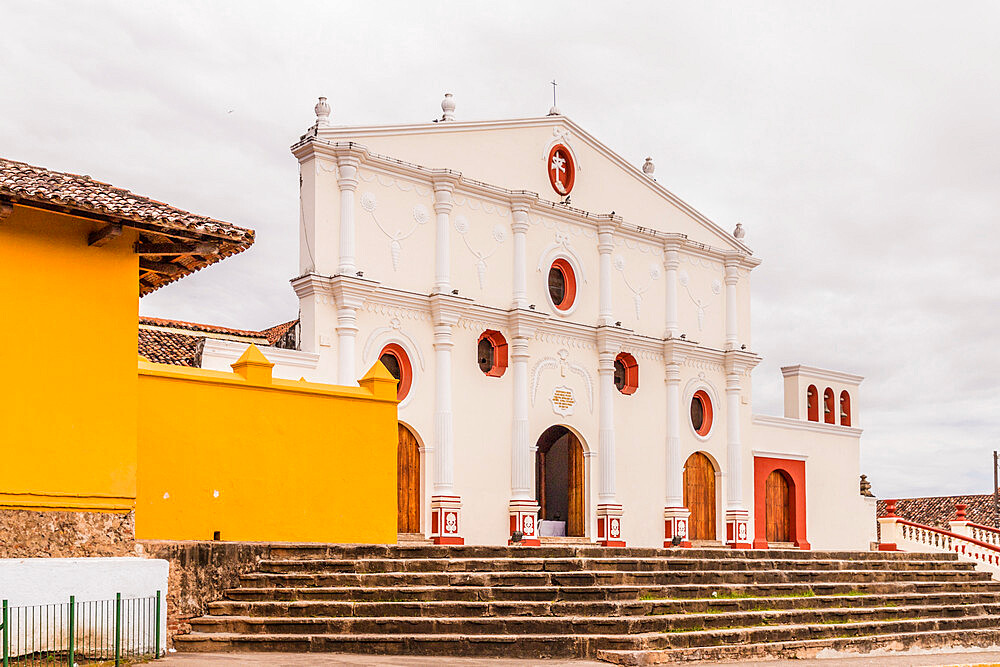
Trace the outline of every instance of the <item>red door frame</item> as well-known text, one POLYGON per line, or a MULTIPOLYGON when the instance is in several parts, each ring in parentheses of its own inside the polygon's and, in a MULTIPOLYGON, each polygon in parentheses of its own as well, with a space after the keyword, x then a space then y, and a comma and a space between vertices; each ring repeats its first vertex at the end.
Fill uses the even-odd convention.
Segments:
POLYGON ((792 541, 795 546, 803 550, 809 550, 811 547, 806 538, 806 501, 805 462, 800 460, 781 459, 766 457, 754 457, 754 523, 755 527, 753 545, 754 549, 769 549, 766 539, 766 480, 769 474, 777 470, 784 472, 791 488, 790 524, 792 541))

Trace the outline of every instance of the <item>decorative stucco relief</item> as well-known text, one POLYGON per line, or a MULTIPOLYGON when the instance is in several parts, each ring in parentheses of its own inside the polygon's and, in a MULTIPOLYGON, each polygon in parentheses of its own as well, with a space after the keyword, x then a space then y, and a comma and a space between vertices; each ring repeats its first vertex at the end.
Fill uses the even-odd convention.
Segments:
POLYGON ((619 271, 627 288, 633 292, 633 299, 636 319, 641 319, 641 314, 642 296, 652 287, 652 283, 659 278, 661 274, 661 270, 658 264, 652 264, 649 269, 648 273, 649 279, 645 285, 640 287, 635 285, 630 281, 626 272, 626 265, 625 258, 621 255, 616 255, 613 261, 615 269, 619 271))
POLYGON ((363 182, 371 183, 375 182, 384 187, 394 187, 404 192, 415 192, 421 196, 429 196, 433 191, 432 187, 406 180, 394 178, 386 175, 372 172, 359 172, 359 177, 363 182))
POLYGON ((551 264, 555 259, 562 257, 569 261, 580 280, 584 283, 588 282, 582 260, 574 248, 569 234, 556 230, 554 242, 548 244, 542 252, 537 267, 538 272, 548 271, 551 264))
POLYGON ((399 229, 391 232, 381 223, 375 213, 377 206, 377 200, 373 192, 367 191, 361 194, 360 202, 361 208, 369 214, 377 227, 390 242, 390 251, 393 269, 397 272, 402 252, 402 241, 413 235, 419 227, 427 223, 430 218, 430 213, 424 204, 416 204, 411 211, 413 223, 408 230, 399 229))
POLYGON ((623 247, 641 252, 647 254, 651 254, 661 259, 661 264, 664 253, 661 244, 656 244, 645 243, 628 238, 616 237, 615 241, 615 245, 619 247, 623 247))
MULTIPOLYGON (((709 301, 696 296, 693 292, 690 285, 690 276, 686 271, 681 270, 678 275, 678 281, 684 288, 691 301, 696 307, 698 326, 700 332, 704 329, 704 321, 706 311, 710 305, 709 301)), ((720 281, 716 279, 711 283, 711 291, 716 297, 721 293, 721 285, 720 281)))
POLYGON ((366 367, 374 363, 376 354, 383 349, 385 345, 394 342, 402 346, 411 357, 417 359, 420 371, 425 368, 424 358, 421 350, 415 339, 406 331, 402 328, 400 319, 393 317, 387 327, 381 327, 373 330, 367 339, 363 351, 363 357, 366 367))
POLYGON ((389 318, 420 320, 429 321, 431 318, 430 312, 421 311, 407 308, 400 308, 399 306, 369 301, 363 305, 363 310, 389 318))
POLYGON ((465 197, 455 194, 453 198, 454 205, 465 207, 472 211, 482 211, 491 215, 495 215, 506 218, 510 216, 510 211, 508 207, 492 204, 482 200, 465 197))
POLYGON ((507 233, 506 229, 500 224, 495 225, 492 232, 493 246, 488 252, 476 250, 469 241, 468 234, 470 227, 468 220, 463 215, 457 215, 454 221, 454 227, 461 237, 465 246, 475 259, 478 280, 481 291, 485 288, 487 261, 500 247, 506 239, 507 233))
MULTIPOLYGON (((589 372, 582 366, 569 361, 569 350, 562 349, 557 352, 557 357, 547 357, 539 360, 535 365, 532 372, 531 389, 531 402, 534 406, 541 376, 544 372, 555 369, 561 378, 567 378, 569 373, 577 375, 584 381, 587 393, 589 411, 593 413, 593 382, 589 372)), ((556 400, 551 400, 554 411, 557 404, 556 400)), ((571 389, 570 391, 570 399, 575 402, 571 389)))
POLYGON ((541 331, 536 333, 534 338, 539 341, 574 348, 592 350, 596 350, 597 346, 592 336, 588 337, 576 336, 555 333, 547 331, 541 331))
POLYGON ((553 229, 562 234, 594 239, 598 236, 596 229, 590 229, 576 225, 561 223, 557 220, 539 216, 529 216, 529 222, 533 225, 541 225, 547 229, 553 229))
POLYGON ((324 171, 331 173, 337 174, 339 170, 337 165, 333 162, 329 162, 322 159, 316 160, 316 165, 324 171))

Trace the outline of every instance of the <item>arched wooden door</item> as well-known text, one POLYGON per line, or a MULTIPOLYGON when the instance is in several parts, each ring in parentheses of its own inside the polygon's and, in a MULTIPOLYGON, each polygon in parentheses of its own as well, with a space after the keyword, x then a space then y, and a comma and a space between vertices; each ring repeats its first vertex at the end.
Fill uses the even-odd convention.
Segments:
POLYGON ((584 484, 584 461, 582 445, 579 440, 572 432, 568 432, 567 438, 569 469, 568 496, 569 505, 568 509, 567 536, 583 537, 585 533, 584 484))
POLYGON ((586 529, 585 488, 585 469, 582 443, 571 431, 561 426, 553 426, 545 430, 537 441, 536 462, 536 497, 540 505, 539 519, 549 521, 565 521, 565 536, 584 537, 586 529))
POLYGON ((776 470, 768 475, 765 482, 765 505, 766 539, 768 543, 791 542, 790 515, 790 485, 784 474, 776 470))
POLYGON ((398 427, 397 474, 397 485, 398 533, 420 533, 420 470, 419 447, 415 436, 407 427, 400 423, 398 427))
POLYGON ((684 474, 684 504, 691 512, 689 520, 689 539, 698 540, 716 540, 716 516, 715 471, 713 464, 704 454, 697 452, 689 457, 685 465, 684 474))

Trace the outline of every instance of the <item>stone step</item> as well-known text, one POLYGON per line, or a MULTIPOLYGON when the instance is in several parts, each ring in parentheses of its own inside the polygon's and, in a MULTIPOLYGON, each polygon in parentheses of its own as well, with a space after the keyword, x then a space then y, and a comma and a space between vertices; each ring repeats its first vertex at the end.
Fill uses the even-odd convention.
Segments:
POLYGON ((924 650, 936 649, 942 652, 959 651, 973 647, 992 647, 1000 644, 1000 629, 978 629, 974 630, 954 630, 815 639, 792 641, 653 651, 643 650, 598 650, 596 658, 621 665, 636 665, 673 664, 690 661, 732 661, 744 662, 780 659, 815 659, 822 652, 869 654, 875 651, 901 651, 917 648, 924 650))
POLYGON ((252 586, 329 587, 334 586, 380 587, 411 586, 467 586, 514 587, 527 586, 670 585, 708 583, 753 583, 840 582, 855 581, 878 582, 903 581, 979 581, 991 579, 989 573, 966 569, 925 571, 921 570, 809 570, 759 569, 739 571, 719 570, 691 570, 660 572, 583 571, 561 572, 468 572, 446 573, 419 572, 361 573, 250 573, 239 576, 241 584, 252 586))
POLYGON ((787 626, 881 622, 917 618, 955 619, 963 617, 1000 616, 1000 604, 924 605, 917 606, 745 611, 721 613, 681 613, 640 616, 597 617, 551 616, 457 617, 287 617, 207 616, 190 620, 193 631, 247 634, 371 634, 375 633, 408 634, 453 634, 457 635, 530 634, 570 635, 578 633, 582 625, 599 634, 630 635, 648 633, 674 633, 741 628, 752 629, 761 626, 787 626))
POLYGON ((980 580, 959 582, 943 581, 873 582, 862 581, 833 583, 791 583, 764 585, 746 584, 695 584, 652 586, 633 585, 560 587, 548 586, 495 587, 477 586, 404 586, 375 588, 347 587, 241 587, 225 590, 225 596, 231 600, 268 600, 283 601, 306 600, 351 601, 605 601, 617 600, 715 598, 830 595, 843 595, 858 591, 875 594, 903 593, 992 592, 1000 591, 1000 582, 980 580))
POLYGON ((703 649, 709 647, 723 647, 729 651, 734 644, 766 644, 820 639, 833 640, 849 637, 861 638, 912 633, 950 632, 960 634, 984 630, 1000 635, 997 616, 969 616, 958 618, 936 618, 836 624, 777 626, 701 632, 660 632, 631 635, 586 634, 581 635, 515 634, 492 635, 406 634, 266 634, 210 633, 196 632, 175 637, 174 642, 181 650, 208 652, 278 651, 285 652, 326 652, 372 654, 497 657, 518 658, 595 658, 599 651, 664 651, 670 649, 703 649))
POLYGON ((354 559, 387 558, 391 559, 450 558, 479 558, 488 559, 511 558, 533 558, 614 557, 633 558, 676 557, 721 559, 732 558, 742 559, 749 558, 771 559, 776 558, 801 559, 828 558, 844 560, 946 560, 957 561, 957 555, 948 553, 868 552, 781 550, 660 549, 652 548, 611 548, 591 546, 545 546, 541 547, 507 546, 466 546, 346 545, 316 544, 272 544, 269 550, 273 559, 307 559, 311 558, 354 559))
POLYGON ((797 569, 843 571, 893 570, 973 570, 974 563, 945 560, 866 560, 817 558, 813 559, 707 558, 658 557, 652 558, 586 558, 519 558, 497 559, 461 558, 391 559, 270 559, 259 562, 259 571, 273 573, 389 573, 412 572, 438 573, 455 572, 523 572, 620 571, 624 572, 725 570, 742 571, 766 569, 797 569))
POLYGON ((873 607, 898 607, 924 605, 983 605, 1000 604, 1000 591, 987 593, 940 593, 858 594, 800 597, 696 599, 676 600, 553 602, 548 601, 526 602, 434 601, 425 600, 409 602, 301 601, 217 601, 209 604, 209 614, 215 616, 285 617, 446 617, 571 616, 580 617, 603 616, 642 616, 685 613, 710 613, 717 614, 742 611, 873 607))

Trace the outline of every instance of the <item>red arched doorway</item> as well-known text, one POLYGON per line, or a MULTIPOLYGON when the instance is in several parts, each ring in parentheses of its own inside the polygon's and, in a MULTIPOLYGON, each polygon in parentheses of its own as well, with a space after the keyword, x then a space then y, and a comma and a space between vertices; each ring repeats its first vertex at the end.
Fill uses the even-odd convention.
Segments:
POLYGON ((420 465, 419 446, 415 435, 403 424, 399 422, 398 427, 397 472, 397 486, 398 532, 410 534, 421 532, 420 523, 420 465))
POLYGON ((754 456, 754 537, 752 545, 755 549, 768 548, 771 543, 787 543, 804 550, 812 548, 807 539, 806 504, 806 472, 804 460, 784 459, 754 456))
POLYGON ((709 458, 700 452, 696 452, 687 459, 684 469, 684 506, 690 511, 688 540, 716 540, 716 504, 715 469, 709 458))
POLYGON ((536 466, 536 498, 540 507, 539 520, 556 522, 554 528, 562 528, 558 523, 565 522, 565 535, 569 537, 585 537, 584 459, 582 443, 571 431, 561 426, 553 426, 544 431, 537 441, 536 466))

